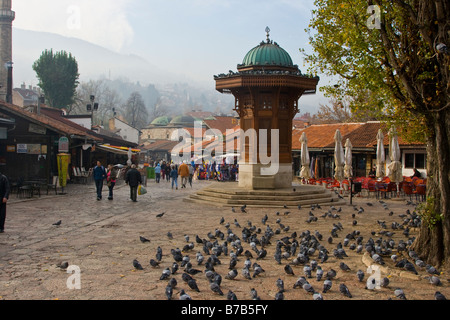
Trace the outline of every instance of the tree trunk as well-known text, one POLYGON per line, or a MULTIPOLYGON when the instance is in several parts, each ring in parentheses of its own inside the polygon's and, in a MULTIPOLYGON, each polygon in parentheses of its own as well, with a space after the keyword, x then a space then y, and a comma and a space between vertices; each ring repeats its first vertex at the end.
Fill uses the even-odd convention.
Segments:
POLYGON ((436 114, 429 124, 433 129, 433 134, 428 138, 427 149, 427 167, 428 171, 427 186, 427 199, 435 198, 435 213, 440 215, 441 219, 432 225, 423 220, 419 235, 412 247, 426 262, 438 267, 450 268, 450 138, 450 112, 445 110, 436 114))

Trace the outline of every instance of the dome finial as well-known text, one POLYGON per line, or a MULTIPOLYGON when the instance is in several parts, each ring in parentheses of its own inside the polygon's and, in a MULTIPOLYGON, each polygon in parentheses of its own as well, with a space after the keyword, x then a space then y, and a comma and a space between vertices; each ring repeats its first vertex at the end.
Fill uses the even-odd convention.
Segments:
POLYGON ((267 26, 266 25, 265 31, 267 34, 267 43, 270 43, 269 32, 270 34, 270 28, 267 26))

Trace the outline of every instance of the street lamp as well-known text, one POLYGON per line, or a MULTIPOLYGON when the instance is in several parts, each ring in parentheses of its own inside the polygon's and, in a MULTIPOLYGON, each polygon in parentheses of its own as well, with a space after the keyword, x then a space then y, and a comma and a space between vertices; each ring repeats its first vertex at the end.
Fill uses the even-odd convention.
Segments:
POLYGON ((86 106, 87 111, 90 111, 91 113, 91 125, 93 125, 93 112, 98 110, 99 104, 97 102, 93 102, 95 101, 95 97, 94 95, 90 95, 90 99, 91 103, 86 106))

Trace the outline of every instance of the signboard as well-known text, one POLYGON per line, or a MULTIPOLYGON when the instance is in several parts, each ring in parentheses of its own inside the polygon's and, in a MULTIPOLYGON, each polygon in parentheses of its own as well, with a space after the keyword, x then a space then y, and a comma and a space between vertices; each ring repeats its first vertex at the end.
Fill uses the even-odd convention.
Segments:
POLYGON ((27 144, 17 144, 17 153, 26 153, 28 152, 28 148, 27 144))
POLYGON ((32 123, 30 123, 29 126, 29 132, 31 132, 44 135, 46 134, 46 128, 43 127, 32 123))
POLYGON ((67 137, 60 137, 59 141, 58 142, 58 152, 61 153, 65 153, 69 152, 69 141, 67 137))

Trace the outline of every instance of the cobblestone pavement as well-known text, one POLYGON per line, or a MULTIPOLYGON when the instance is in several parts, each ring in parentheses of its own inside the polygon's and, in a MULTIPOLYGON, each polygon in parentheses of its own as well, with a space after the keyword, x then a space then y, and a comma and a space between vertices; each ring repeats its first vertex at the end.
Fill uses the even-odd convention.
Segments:
MULTIPOLYGON (((371 274, 367 270, 372 261, 362 254, 343 246, 348 256, 341 260, 333 256, 333 248, 355 229, 364 237, 364 243, 371 237, 375 240, 387 237, 378 233, 383 230, 394 231, 392 238, 397 244, 400 239, 407 240, 400 230, 390 230, 392 222, 402 222, 400 215, 415 208, 404 201, 386 200, 387 211, 377 199, 353 198, 356 208, 363 207, 365 212, 358 214, 351 205, 343 205, 338 218, 320 217, 331 207, 323 207, 312 212, 318 218, 316 222, 306 223, 311 208, 291 209, 289 214, 285 214, 286 209, 259 209, 249 208, 246 213, 241 213, 238 207, 235 213, 230 209, 184 202, 183 198, 196 191, 207 186, 212 182, 195 181, 193 188, 172 190, 168 181, 157 184, 153 181, 148 183, 148 193, 139 197, 137 204, 129 200, 129 189, 123 182, 116 187, 113 201, 107 200, 107 187, 103 191, 103 200, 97 201, 93 184, 83 185, 69 185, 66 189, 67 195, 46 195, 30 200, 17 199, 13 194, 8 205, 5 233, 0 234, 0 299, 11 300, 134 300, 139 299, 166 300, 165 291, 168 280, 160 280, 163 269, 172 266, 171 248, 182 248, 187 244, 184 235, 188 235, 196 248, 182 254, 189 256, 194 268, 204 271, 204 266, 197 266, 195 259, 196 252, 202 251, 202 246, 195 242, 195 235, 206 240, 208 232, 222 231, 227 234, 226 223, 230 223, 230 228, 238 237, 242 237, 242 227, 252 225, 262 229, 261 237, 269 224, 274 231, 281 226, 277 221, 290 228, 273 237, 270 245, 266 247, 267 255, 264 259, 256 260, 256 254, 247 243, 243 243, 244 249, 254 253, 251 261, 259 263, 265 272, 247 281, 241 274, 245 258, 240 256, 236 268, 239 273, 235 280, 225 279, 231 257, 220 255, 221 264, 215 265, 215 271, 223 276, 221 287, 225 295, 231 289, 240 300, 251 299, 250 290, 255 287, 261 299, 273 300, 277 292, 276 279, 281 278, 285 284, 284 299, 312 299, 312 295, 301 288, 293 289, 293 285, 303 273, 303 266, 293 266, 294 275, 285 274, 284 266, 295 257, 290 257, 277 264, 273 258, 277 240, 297 232, 299 241, 302 232, 308 230, 313 233, 317 230, 325 237, 319 242, 329 250, 329 260, 319 264, 325 272, 331 269, 338 271, 331 290, 322 294, 325 300, 350 300, 339 292, 339 284, 345 283, 353 296, 353 300, 361 299, 374 300, 398 299, 393 292, 397 288, 403 289, 408 300, 433 300, 436 290, 450 298, 448 274, 444 269, 439 276, 442 283, 439 287, 431 285, 424 268, 417 267, 418 276, 406 271, 400 273, 388 256, 384 258, 386 263, 381 270, 381 277, 389 276, 390 282, 389 287, 373 290, 365 290, 366 280, 371 274), (80 268, 80 289, 69 289, 67 280, 73 276, 57 266, 65 261, 80 268), (149 260, 155 257, 158 245, 163 249, 163 257, 159 267, 150 267, 149 260), (332 226, 339 223, 344 227, 330 245, 327 241, 332 226), (355 272, 360 269, 367 273, 363 282, 357 280, 355 272), (144 270, 136 270, 131 263, 136 258, 141 264, 144 270), (352 271, 342 271, 339 267, 340 262, 345 262, 352 271), (142 243, 138 236, 149 238, 150 242, 142 243), (388 229, 382 229, 378 221, 384 221, 388 229), (266 213, 268 218, 265 226, 261 220, 266 213), (168 239, 167 232, 173 233, 173 239, 168 239), (160 219, 155 216, 162 212, 166 212, 160 219), (235 219, 240 223, 241 227, 234 226, 235 219), (225 224, 218 222, 224 216, 225 224), (61 224, 57 226, 52 224, 60 220, 61 224)), ((182 267, 175 275, 170 275, 179 282, 174 290, 174 299, 178 299, 180 290, 184 289, 194 300, 213 300, 226 298, 211 292, 204 272, 195 275, 200 292, 193 291, 181 278, 183 271, 182 267)), ((309 282, 316 291, 322 292, 323 282, 311 277, 309 282)), ((409 237, 417 236, 417 230, 411 229, 409 237)), ((310 259, 318 259, 317 252, 310 259)), ((235 250, 228 244, 229 251, 235 250)))

